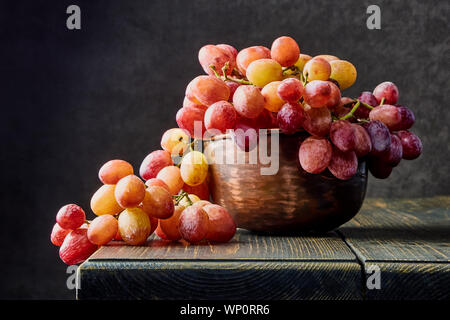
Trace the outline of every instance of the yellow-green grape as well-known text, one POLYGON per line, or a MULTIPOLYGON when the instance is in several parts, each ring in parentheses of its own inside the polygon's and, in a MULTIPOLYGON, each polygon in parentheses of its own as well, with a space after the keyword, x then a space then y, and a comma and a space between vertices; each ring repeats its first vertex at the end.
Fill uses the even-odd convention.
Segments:
POLYGON ((305 54, 300 54, 299 58, 295 64, 294 65, 302 72, 304 68, 304 66, 308 61, 312 59, 313 58, 309 55, 305 54))
MULTIPOLYGON (((188 196, 191 202, 194 203, 195 203, 201 200, 199 197, 194 194, 189 194, 188 196)), ((187 197, 183 197, 181 201, 180 201, 178 205, 181 206, 185 207, 189 206, 189 201, 185 198, 187 197)))
POLYGON ((318 80, 322 80, 324 81, 329 79, 331 72, 331 68, 330 63, 326 60, 322 58, 313 58, 306 63, 303 70, 303 75, 307 77, 308 81, 318 80))
POLYGON ((177 128, 173 128, 166 131, 163 135, 161 141, 161 145, 164 150, 170 153, 175 156, 184 154, 183 153, 187 150, 189 142, 189 137, 183 129, 177 128))
POLYGON ((254 85, 262 88, 263 87, 270 82, 282 80, 283 77, 281 64, 272 59, 261 59, 251 62, 246 71, 246 75, 249 81, 253 83, 254 85))
POLYGON ((265 103, 264 107, 268 110, 272 112, 278 112, 286 102, 279 97, 277 93, 278 86, 281 84, 281 81, 275 81, 268 84, 262 89, 261 93, 264 97, 265 99, 265 103))
POLYGON ((338 82, 341 90, 348 88, 353 85, 357 77, 357 73, 356 69, 353 64, 347 61, 343 60, 334 60, 330 62, 331 68, 331 72, 330 77, 338 82))
POLYGON ((207 160, 204 154, 200 152, 196 151, 192 151, 183 157, 180 168, 181 176, 184 182, 191 186, 196 186, 202 183, 206 178, 208 171, 208 165, 207 160))

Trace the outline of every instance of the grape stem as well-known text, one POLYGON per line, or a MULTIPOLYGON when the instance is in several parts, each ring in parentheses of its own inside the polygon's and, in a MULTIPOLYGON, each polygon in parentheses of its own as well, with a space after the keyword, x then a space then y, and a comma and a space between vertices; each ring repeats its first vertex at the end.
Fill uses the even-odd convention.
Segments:
POLYGON ((361 104, 362 105, 367 108, 371 110, 375 108, 374 107, 368 104, 358 100, 355 101, 359 101, 361 104))
POLYGON ((182 199, 186 197, 188 204, 188 206, 191 206, 193 203, 191 199, 189 198, 189 194, 182 189, 180 191, 181 193, 173 196, 175 201, 175 205, 178 205, 180 203, 182 199))
POLYGON ((381 100, 380 105, 380 106, 384 104, 385 98, 384 96, 381 100))
POLYGON ((341 120, 345 120, 352 117, 354 113, 358 108, 361 104, 361 103, 358 99, 356 103, 354 106, 349 113, 348 113, 344 116, 338 119, 341 120))
POLYGON ((227 62, 222 69, 223 76, 220 76, 217 71, 214 65, 211 65, 209 66, 213 71, 216 77, 224 81, 231 81, 242 84, 252 85, 253 84, 249 81, 244 79, 240 79, 228 76, 226 73, 227 69, 228 71, 229 63, 227 62))

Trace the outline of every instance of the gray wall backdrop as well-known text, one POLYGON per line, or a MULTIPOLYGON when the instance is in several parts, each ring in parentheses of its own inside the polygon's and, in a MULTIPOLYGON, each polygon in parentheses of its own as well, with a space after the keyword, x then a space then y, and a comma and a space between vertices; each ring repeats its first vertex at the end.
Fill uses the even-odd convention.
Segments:
POLYGON ((66 288, 66 266, 58 259, 58 250, 49 243, 49 235, 58 207, 73 201, 88 209, 90 196, 100 186, 96 172, 105 161, 115 158, 127 159, 138 169, 141 161, 150 151, 158 148, 162 131, 175 126, 175 113, 182 103, 185 87, 191 79, 203 71, 197 61, 198 48, 207 43, 229 43, 239 49, 258 44, 269 46, 277 36, 289 35, 297 39, 303 53, 311 54, 330 53, 353 62, 358 70, 358 82, 344 94, 355 97, 363 90, 371 90, 379 83, 386 80, 394 81, 400 89, 400 102, 410 107, 415 113, 417 121, 412 130, 422 138, 425 153, 416 161, 403 161, 388 180, 370 179, 368 195, 376 197, 419 197, 450 194, 448 181, 449 67, 450 54, 449 1, 340 1, 250 0, 208 1, 14 1, 10 0, 0 4, 0 26, 2 66, 1 166, 3 178, 1 190, 2 215, 1 232, 1 276, 0 298, 74 298, 74 292, 66 288), (68 31, 65 26, 67 5, 77 3, 82 9, 82 31, 68 31), (366 29, 366 9, 369 4, 379 4, 382 14, 382 30, 366 29))

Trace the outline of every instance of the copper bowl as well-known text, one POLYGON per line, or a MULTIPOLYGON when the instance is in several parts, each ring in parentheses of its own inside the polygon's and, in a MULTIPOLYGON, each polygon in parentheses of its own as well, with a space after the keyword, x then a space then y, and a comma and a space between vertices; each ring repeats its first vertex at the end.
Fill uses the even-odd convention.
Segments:
MULTIPOLYGON (((310 174, 304 171, 300 166, 298 158, 298 149, 301 142, 307 135, 300 133, 293 135, 287 135, 280 133, 276 128, 268 131, 267 135, 279 136, 279 171, 274 175, 260 175, 260 168, 264 166, 258 160, 256 164, 248 164, 249 153, 240 151, 229 134, 218 136, 206 143, 210 160, 210 187, 213 201, 227 208, 235 220, 238 227, 253 231, 272 234, 276 233, 325 232, 333 229, 348 221, 357 214, 363 202, 366 191, 368 175, 365 161, 360 161, 357 172, 351 179, 343 181, 336 178, 327 170, 320 174, 310 174), (217 151, 226 146, 224 154, 231 152, 242 152, 246 160, 244 164, 224 164, 216 163, 217 151)), ((271 139, 267 136, 267 143, 269 151, 271 146, 271 139)))

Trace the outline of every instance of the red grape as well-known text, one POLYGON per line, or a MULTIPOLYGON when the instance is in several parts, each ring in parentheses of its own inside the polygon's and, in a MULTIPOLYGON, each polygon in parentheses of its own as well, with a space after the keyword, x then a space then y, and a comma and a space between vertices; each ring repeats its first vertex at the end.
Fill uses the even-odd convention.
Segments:
POLYGON ((64 240, 68 233, 72 230, 68 229, 64 229, 57 223, 55 223, 52 229, 51 236, 50 238, 52 243, 56 246, 61 246, 64 240))
MULTIPOLYGON (((222 100, 226 101, 229 99, 230 91, 229 87, 220 79, 214 76, 199 76, 194 78, 188 86, 192 95, 202 104, 206 106, 209 106, 214 103, 222 100)), ((186 95, 190 98, 187 94, 186 95)))
POLYGON ((237 115, 233 105, 228 102, 224 101, 220 101, 211 105, 206 112, 204 120, 206 129, 209 130, 214 129, 220 131, 221 133, 225 133, 227 129, 233 129, 236 123, 236 119, 237 115))
POLYGON ((213 65, 218 73, 222 76, 222 69, 228 61, 229 65, 226 74, 231 75, 232 71, 235 66, 235 60, 228 50, 224 50, 214 45, 205 45, 199 50, 198 57, 200 63, 204 71, 209 75, 214 76, 214 71, 210 67, 210 65, 213 65))
POLYGON ((84 229, 77 229, 72 231, 65 237, 64 241, 59 250, 59 255, 63 262, 69 265, 73 265, 81 263, 97 250, 98 246, 90 242, 87 236, 87 231, 89 230, 82 228, 84 229))
POLYGON ((234 94, 236 90, 241 84, 233 81, 225 81, 225 84, 229 87, 230 93, 230 95, 228 101, 231 102, 233 101, 234 94))
POLYGON ((187 107, 198 108, 206 111, 206 110, 208 107, 204 105, 193 102, 187 97, 185 97, 183 101, 183 107, 187 107))
POLYGON ((397 130, 405 130, 410 129, 413 125, 415 121, 415 117, 413 112, 408 108, 404 106, 400 105, 398 105, 399 113, 400 111, 401 120, 400 124, 394 129, 397 130))
POLYGON ((355 130, 351 123, 345 120, 334 121, 331 125, 330 132, 330 138, 334 145, 343 152, 352 151, 356 148, 355 147, 356 141, 355 130))
POLYGON ((176 115, 176 121, 179 127, 186 130, 190 135, 192 137, 197 139, 201 139, 206 130, 204 124, 203 119, 204 121, 205 110, 197 108, 191 107, 184 107, 179 109, 176 115), (198 128, 196 131, 196 124, 198 128))
POLYGON ((371 152, 372 146, 372 145, 370 137, 366 130, 360 125, 356 124, 352 124, 353 127, 355 131, 355 146, 354 150, 357 156, 358 157, 362 157, 366 155, 371 152))
MULTIPOLYGON (((358 100, 371 106, 374 107, 378 105, 378 103, 375 97, 371 92, 366 91, 361 93, 361 94, 358 98, 358 100)), ((368 119, 369 117, 370 109, 362 105, 354 112, 354 116, 359 119, 368 119)))
POLYGON ((144 198, 146 189, 143 181, 138 177, 134 175, 130 175, 121 179, 117 184, 114 192, 117 203, 123 208, 132 208, 137 207, 141 203, 144 198))
POLYGON ((247 48, 246 48, 240 51, 237 56, 236 59, 236 63, 239 70, 243 75, 246 75, 246 70, 249 64, 254 61, 260 59, 271 58, 271 53, 269 49, 265 47, 261 46, 255 46, 247 48))
POLYGON ((109 214, 105 214, 97 217, 90 223, 88 229, 87 236, 90 242, 97 245, 104 245, 113 240, 116 235, 118 231, 118 222, 116 218, 109 214))
POLYGON ((331 113, 327 107, 317 108, 305 107, 304 112, 305 110, 305 118, 303 122, 303 128, 312 135, 319 136, 325 136, 329 133, 332 121, 331 113))
POLYGON ((203 207, 203 210, 207 213, 209 222, 209 229, 206 238, 211 241, 222 242, 228 242, 234 235, 236 231, 236 225, 233 219, 229 213, 224 207, 214 204, 210 204, 203 207))
POLYGON ((261 92, 257 87, 250 85, 242 85, 237 88, 234 94, 233 101, 234 107, 238 113, 240 115, 247 118, 255 118, 263 111, 265 103, 264 97, 261 92))
POLYGON ((399 94, 397 86, 394 83, 390 82, 384 82, 380 84, 374 89, 373 93, 379 105, 384 97, 384 104, 395 105, 398 99, 399 94))
POLYGON ((343 180, 348 180, 356 174, 358 166, 358 162, 356 154, 352 151, 344 152, 338 149, 337 147, 333 146, 332 157, 328 168, 333 175, 337 178, 343 180))
POLYGON ((80 227, 86 220, 86 216, 84 210, 79 206, 75 204, 69 204, 62 207, 58 212, 56 216, 56 221, 60 226, 61 228, 66 229, 76 229, 80 227))
POLYGON ((397 130, 400 126, 402 121, 401 116, 400 109, 393 105, 383 104, 385 105, 378 106, 371 110, 369 116, 369 120, 378 120, 384 123, 388 128, 388 129, 392 131, 397 130))
POLYGON ((381 155, 386 152, 388 152, 391 142, 391 136, 389 130, 383 122, 377 120, 362 124, 363 126, 369 134, 371 140, 372 146, 371 154, 376 155, 381 155))
POLYGON ((297 61, 299 57, 300 53, 300 49, 297 43, 292 37, 283 36, 278 38, 272 43, 271 50, 271 57, 275 60, 281 64, 281 66, 286 67, 294 65, 297 61))
POLYGON ((178 225, 179 230, 181 235, 183 239, 191 243, 195 243, 199 242, 204 239, 207 235, 209 230, 209 220, 208 215, 202 208, 189 206, 181 213, 178 225))
POLYGON ((394 134, 391 134, 391 144, 388 152, 380 156, 380 159, 387 164, 392 167, 393 167, 397 166, 400 162, 402 158, 403 154, 402 145, 400 138, 394 134))
POLYGON ((226 44, 218 44, 215 46, 223 50, 230 58, 235 60, 237 56, 238 52, 233 46, 226 44))
POLYGON ((259 136, 256 129, 238 120, 238 122, 234 129, 233 135, 233 139, 236 145, 242 150, 248 152, 254 149, 258 145, 259 136))
POLYGON ((150 216, 159 219, 166 219, 172 216, 174 211, 174 205, 171 193, 164 188, 159 186, 152 186, 146 190, 144 199, 142 201, 142 209, 150 216))
POLYGON ((332 147, 329 141, 325 138, 311 136, 302 142, 299 151, 299 159, 301 167, 307 172, 312 174, 320 173, 326 169, 330 163, 332 155, 332 147))
POLYGON ((370 156, 372 157, 369 157, 368 166, 369 170, 374 177, 380 179, 385 179, 390 176, 391 173, 393 169, 393 167, 384 162, 379 158, 374 156, 370 156))
POLYGON ((396 135, 400 138, 402 146, 403 152, 403 159, 410 160, 417 159, 415 158, 419 157, 422 152, 423 147, 420 138, 415 135, 415 134, 411 132, 406 130, 403 130, 396 133, 396 135))
POLYGON ((167 166, 173 165, 173 162, 170 153, 164 150, 157 150, 152 152, 146 156, 141 164, 139 172, 141 177, 145 180, 148 180, 152 178, 155 178, 161 169, 167 166))
POLYGON ((284 133, 289 134, 293 134, 299 130, 302 125, 305 115, 303 109, 300 105, 296 104, 286 103, 277 114, 277 119, 280 130, 284 133))
POLYGON ((304 88, 302 84, 298 79, 294 78, 290 78, 283 80, 278 86, 277 90, 277 94, 279 97, 287 102, 296 103, 301 97, 303 93, 304 88))
POLYGON ((337 96, 339 91, 339 100, 340 98, 340 92, 336 85, 331 82, 327 81, 318 80, 314 80, 306 84, 303 95, 305 102, 309 105, 314 108, 318 108, 326 106, 329 106, 337 100, 337 96))
POLYGON ((170 192, 171 191, 167 184, 163 181, 161 179, 155 178, 151 178, 145 182, 145 184, 147 187, 148 188, 152 186, 159 186, 164 188, 168 191, 170 192))

